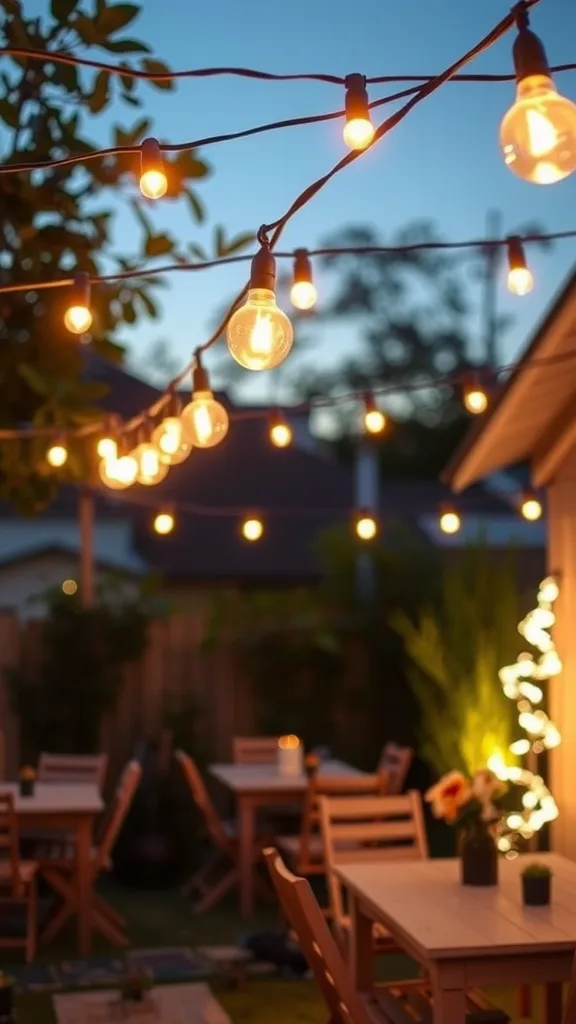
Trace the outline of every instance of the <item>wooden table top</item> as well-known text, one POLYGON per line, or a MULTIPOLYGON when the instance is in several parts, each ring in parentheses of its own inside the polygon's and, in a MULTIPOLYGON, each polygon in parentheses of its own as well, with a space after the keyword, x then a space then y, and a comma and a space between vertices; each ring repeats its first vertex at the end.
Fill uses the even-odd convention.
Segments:
MULTIPOLYGON (((276 764, 264 765, 214 764, 209 767, 209 771, 220 781, 236 793, 259 791, 264 792, 305 791, 308 784, 308 776, 304 773, 292 776, 284 776, 280 775, 276 764)), ((321 764, 318 775, 340 776, 361 775, 365 773, 351 766, 336 760, 327 760, 321 764)))
POLYGON ((16 812, 20 815, 32 814, 36 815, 41 814, 100 814, 104 808, 104 803, 98 788, 96 784, 74 783, 36 783, 33 796, 20 796, 19 783, 9 783, 1 782, 0 787, 0 793, 12 793, 16 812))
POLYGON ((457 956, 491 956, 574 950, 576 946, 576 863, 556 854, 525 855, 513 860, 500 859, 500 881, 497 887, 471 887, 460 884, 460 865, 457 859, 337 865, 335 871, 346 887, 355 894, 373 918, 386 925, 429 959, 445 959, 457 956), (551 905, 546 907, 523 907, 520 875, 526 864, 536 861, 547 864, 553 872, 551 905))

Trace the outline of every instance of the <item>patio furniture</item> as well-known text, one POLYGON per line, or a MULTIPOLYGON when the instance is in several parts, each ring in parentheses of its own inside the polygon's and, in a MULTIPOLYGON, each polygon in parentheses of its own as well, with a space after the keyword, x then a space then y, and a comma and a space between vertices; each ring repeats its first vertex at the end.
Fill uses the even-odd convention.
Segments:
MULTIPOLYGON (((308 778, 305 773, 295 776, 280 776, 276 766, 261 765, 214 764, 209 767, 210 773, 232 792, 236 799, 236 832, 238 844, 238 862, 240 873, 240 890, 241 912, 246 919, 253 914, 254 894, 254 854, 256 813, 263 808, 274 808, 303 802, 308 785, 308 778)), ((339 761, 324 761, 320 769, 320 775, 357 776, 365 774, 339 761)))
MULTIPOLYGON (((368 864, 384 865, 392 861, 428 858, 428 848, 420 794, 415 790, 404 795, 351 799, 336 799, 325 796, 320 798, 319 809, 326 860, 329 897, 335 931, 343 949, 348 952, 351 922, 341 881, 336 872, 337 865, 362 862, 368 864)), ((379 952, 398 951, 397 943, 381 923, 375 923, 373 930, 373 941, 379 952)))
POLYGON ((576 1020, 576 955, 573 962, 573 966, 571 978, 564 1009, 564 1014, 562 1020, 562 1024, 575 1024, 576 1020))
POLYGON ((363 862, 335 865, 335 873, 350 892, 352 921, 350 963, 357 990, 368 993, 373 989, 372 922, 380 922, 403 949, 424 967, 431 980, 433 1007, 432 1024, 466 1024, 466 990, 501 985, 543 984, 545 988, 545 1024, 557 1024, 562 1018, 562 983, 570 979, 576 940, 576 864, 556 854, 539 854, 539 858, 553 870, 555 897, 551 908, 540 910, 522 906, 520 876, 527 857, 501 862, 499 886, 479 889, 460 885, 458 860, 426 860, 379 865, 363 862))
POLYGON ((276 763, 278 748, 278 737, 233 737, 233 760, 235 764, 260 765, 270 765, 276 763))
POLYGON ((67 755, 42 752, 39 759, 38 768, 38 781, 45 783, 83 783, 96 785, 99 791, 103 790, 108 763, 108 755, 104 753, 97 755, 67 755))
POLYGON ((404 790, 408 773, 414 757, 414 750, 406 746, 401 746, 393 742, 388 742, 383 746, 378 767, 379 771, 383 770, 387 772, 389 780, 388 793, 392 795, 401 794, 404 790))
POLYGON ((36 881, 38 865, 34 862, 21 860, 19 856, 19 844, 18 821, 14 806, 14 796, 10 793, 2 793, 0 797, 0 847, 5 855, 0 861, 0 921, 5 910, 18 906, 24 907, 26 912, 26 925, 24 937, 0 935, 0 948, 25 948, 26 963, 30 963, 35 959, 37 943, 37 894, 36 881))
MULTIPOLYGON (((187 894, 192 892, 196 893, 195 912, 203 912, 221 900, 231 888, 240 882, 239 851, 234 825, 222 821, 211 799, 203 779, 193 758, 181 750, 176 750, 175 756, 183 772, 193 799, 201 815, 208 835, 212 844, 212 849, 206 863, 194 873, 184 886, 182 892, 187 894)), ((258 845, 254 836, 251 849, 251 864, 258 857, 262 844, 258 845)))
POLYGON ((56 830, 72 834, 74 838, 71 855, 70 872, 76 897, 77 931, 77 942, 78 952, 82 957, 90 953, 92 892, 91 852, 94 823, 104 808, 102 799, 95 785, 63 784, 58 785, 37 783, 33 795, 24 797, 20 795, 18 783, 0 783, 0 794, 12 794, 19 829, 25 828, 56 830))
MULTIPOLYGON (((89 894, 88 929, 98 931, 114 945, 121 947, 128 945, 123 918, 98 894, 93 891, 93 887, 100 874, 110 867, 110 855, 129 811, 141 778, 142 769, 138 761, 130 761, 126 767, 119 782, 99 845, 88 848, 86 888, 89 894)), ((77 868, 77 844, 61 844, 49 842, 38 849, 38 859, 42 875, 62 899, 61 905, 45 927, 40 940, 47 945, 58 933, 72 914, 80 912, 80 893, 74 880, 77 868)), ((59 785, 51 787, 57 791, 65 787, 59 785)))
POLYGON ((290 865, 299 875, 326 874, 326 865, 324 841, 320 828, 319 800, 323 797, 340 797, 349 803, 355 797, 377 796, 387 792, 388 778, 385 772, 374 774, 333 776, 314 773, 309 779, 305 796, 300 835, 280 836, 274 841, 284 858, 289 860, 290 865))

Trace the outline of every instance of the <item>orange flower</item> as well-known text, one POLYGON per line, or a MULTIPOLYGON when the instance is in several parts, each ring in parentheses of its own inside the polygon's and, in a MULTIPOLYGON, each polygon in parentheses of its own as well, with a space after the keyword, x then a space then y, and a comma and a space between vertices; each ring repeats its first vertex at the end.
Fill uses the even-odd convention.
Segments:
POLYGON ((36 770, 31 766, 27 765, 22 767, 19 773, 19 778, 24 781, 31 781, 35 780, 36 776, 36 770))
POLYGON ((472 798, 472 790, 470 782, 461 772, 455 770, 449 772, 427 791, 425 798, 431 805, 432 812, 436 818, 443 819, 448 823, 453 823, 456 819, 460 809, 472 798))

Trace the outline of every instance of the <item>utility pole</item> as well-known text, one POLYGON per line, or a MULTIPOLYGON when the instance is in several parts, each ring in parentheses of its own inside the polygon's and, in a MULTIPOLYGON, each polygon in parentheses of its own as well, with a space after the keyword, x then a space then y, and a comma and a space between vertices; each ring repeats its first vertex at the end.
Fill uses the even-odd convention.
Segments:
MULTIPOLYGON (((501 264, 501 251, 499 247, 486 245, 482 252, 484 263, 483 279, 484 291, 482 304, 483 336, 483 347, 484 361, 490 369, 494 369, 499 365, 497 300, 499 271, 501 264)), ((503 219, 500 211, 490 210, 486 218, 486 236, 490 239, 498 239, 502 237, 503 227, 503 219)))

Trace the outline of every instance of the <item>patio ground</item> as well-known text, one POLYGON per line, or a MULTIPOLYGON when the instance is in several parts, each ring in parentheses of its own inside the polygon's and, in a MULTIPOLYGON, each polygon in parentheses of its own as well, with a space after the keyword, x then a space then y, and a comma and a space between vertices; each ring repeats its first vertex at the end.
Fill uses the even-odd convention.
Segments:
MULTIPOLYGON (((115 887, 108 883, 105 894, 126 918, 134 947, 145 948, 231 944, 248 931, 265 930, 279 926, 278 914, 272 908, 261 913, 247 928, 238 915, 234 901, 225 902, 209 913, 197 916, 191 912, 189 902, 176 891, 142 891, 115 887)), ((239 991, 224 990, 217 983, 209 982, 235 1024, 326 1024, 326 1011, 312 982, 267 977, 248 981, 239 991)), ((51 996, 47 994, 22 995, 17 1000, 18 1024, 55 1024, 51 996)), ((65 930, 57 943, 39 956, 43 962, 54 963, 73 957, 73 933, 65 930)), ((498 1002, 512 1012, 515 1007, 514 992, 497 993, 498 1002)), ((404 974, 403 965, 390 957, 387 963, 391 978, 404 974)), ((111 952, 106 944, 96 942, 94 953, 111 952)), ((20 962, 17 954, 9 957, 13 963, 20 962)), ((4 965, 9 972, 8 957, 2 957, 4 965)), ((540 1016, 536 1014, 533 1024, 539 1024, 540 1016)), ((514 1024, 520 1024, 520 1018, 514 1018, 514 1024)))

